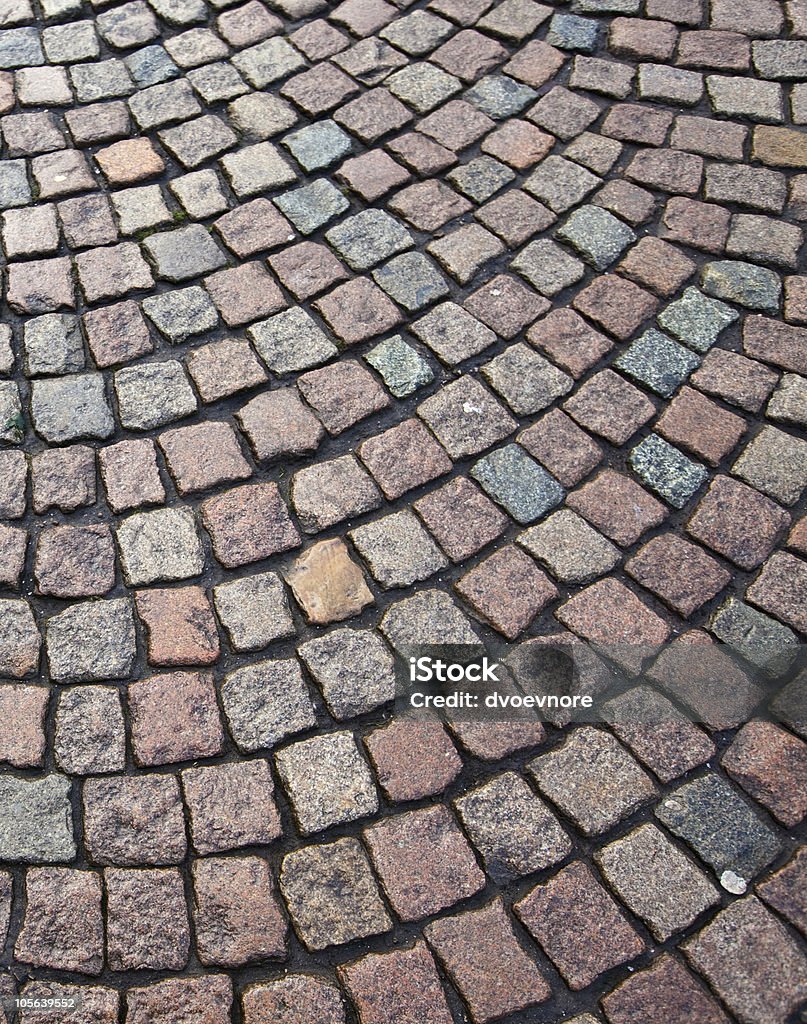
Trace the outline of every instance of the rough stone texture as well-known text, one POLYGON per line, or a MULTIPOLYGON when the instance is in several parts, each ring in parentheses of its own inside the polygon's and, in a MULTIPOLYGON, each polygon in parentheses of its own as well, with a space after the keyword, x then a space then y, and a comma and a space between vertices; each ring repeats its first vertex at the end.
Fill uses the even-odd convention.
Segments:
POLYGON ((472 852, 450 812, 440 806, 420 811, 413 811, 384 820, 366 830, 365 837, 375 866, 392 906, 403 920, 410 921, 430 915, 474 894, 484 887, 484 876, 475 862, 472 852))
POLYGON ((456 808, 473 844, 483 858, 487 873, 497 881, 505 881, 544 869, 563 859, 571 850, 570 840, 546 804, 533 794, 526 782, 516 773, 508 772, 469 792, 456 801, 456 808))
POLYGON ((788 1013, 803 1000, 806 988, 804 979, 807 962, 802 952, 780 922, 754 897, 749 897, 732 905, 720 913, 715 920, 685 945, 685 953, 690 961, 710 982, 726 1004, 740 1018, 760 1024, 769 1019, 785 1019, 788 1013), (775 985, 769 985, 772 969, 778 980, 775 985))
POLYGON ((181 970, 187 962, 190 943, 189 924, 184 900, 183 879, 178 869, 145 869, 107 868, 104 873, 108 919, 107 956, 112 970, 161 969, 181 970))
POLYGON ((401 1024, 413 1024, 420 1020, 428 1020, 438 1024, 449 1024, 452 1018, 434 961, 423 943, 417 943, 412 948, 398 950, 385 954, 373 954, 339 968, 339 975, 358 1009, 363 1024, 384 1024, 389 1020, 401 1024))
POLYGON ((439 921, 428 926, 424 934, 469 1005, 474 1022, 484 1022, 544 1001, 549 997, 551 990, 538 968, 520 946, 501 903, 496 901, 485 908, 439 921))
POLYGON ((39 967, 48 967, 90 975, 100 975, 104 959, 103 920, 101 906, 101 881, 98 873, 65 868, 33 868, 26 873, 26 910, 22 928, 15 945, 15 956, 20 960, 39 967))
POLYGON ((656 938, 662 941, 691 924, 702 912, 717 902, 719 893, 698 868, 671 843, 655 825, 644 825, 624 838, 608 845, 598 855, 598 861, 608 881, 635 914, 645 920, 656 938))
POLYGON ((780 840, 732 786, 716 775, 709 775, 680 787, 670 796, 661 801, 655 812, 665 825, 688 842, 703 860, 710 864, 719 876, 726 870, 731 870, 744 879, 751 879, 779 853, 780 840))
POLYGON ((565 868, 543 885, 539 885, 515 905, 516 912, 527 928, 535 937, 573 990, 583 989, 604 971, 633 959, 643 952, 646 944, 620 914, 616 904, 594 877, 586 865, 578 861, 565 868))
POLYGON ((615 1024, 783 1024, 802 1009, 803 868, 793 849, 804 812, 805 673, 796 658, 805 621, 807 292, 799 264, 807 215, 807 9, 801 0, 423 0, 0 0, 0 242, 7 316, 0 328, 0 840, 0 1021, 13 994, 82 996, 85 1008, 55 1013, 25 1007, 19 1024, 132 1024, 413 1024, 544 1018, 615 1024), (595 695, 595 708, 518 713, 408 707, 401 689, 414 643, 485 643, 488 659, 506 664, 506 695, 544 693, 534 655, 574 656, 577 692, 595 695), (25 900, 27 870, 51 873, 77 899, 25 900), (537 884, 553 889, 525 931, 513 910, 537 884), (727 916, 730 926, 700 964, 685 954, 727 916), (768 912, 730 917, 754 884, 768 912), (569 885, 565 865, 578 850, 593 873, 569 885), (101 900, 77 890, 112 866, 101 900))
POLYGON ((193 867, 194 917, 197 950, 200 959, 205 965, 238 966, 257 960, 285 958, 286 949, 285 936, 287 926, 280 911, 269 866, 263 858, 251 856, 239 858, 205 858, 197 861, 193 867))
POLYGON ((70 802, 71 783, 64 775, 49 774, 39 779, 24 779, 6 775, 0 778, 0 787, 2 814, 0 818, 0 853, 4 861, 31 863, 64 863, 73 860, 77 851, 73 833, 73 817, 70 802))
POLYGON ((84 836, 89 858, 93 862, 102 864, 135 865, 180 863, 186 855, 186 841, 180 794, 177 780, 168 776, 146 775, 142 776, 87 780, 83 792, 84 814, 84 836))
POLYGON ((560 750, 540 756, 530 764, 530 769, 543 793, 573 819, 586 835, 592 835, 605 831, 654 796, 655 788, 650 779, 621 745, 607 733, 587 726, 578 728, 560 750))
POLYGON ((293 924, 301 940, 309 950, 317 950, 388 931, 393 926, 383 903, 365 853, 356 839, 344 838, 331 843, 301 848, 284 857, 280 875, 280 887, 289 909, 293 924))

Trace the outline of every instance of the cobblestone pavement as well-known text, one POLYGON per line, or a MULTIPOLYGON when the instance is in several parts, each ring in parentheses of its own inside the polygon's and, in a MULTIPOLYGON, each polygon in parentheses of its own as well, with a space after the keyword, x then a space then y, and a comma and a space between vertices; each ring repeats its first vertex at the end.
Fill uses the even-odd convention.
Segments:
POLYGON ((668 646, 652 671, 671 696, 686 698, 686 683, 665 658, 699 643, 699 663, 735 695, 761 692, 715 641, 793 643, 807 631, 807 522, 798 505, 807 481, 807 277, 799 274, 807 200, 807 13, 806 0, 431 0, 247 0, 0 0, 0 237, 5 257, 0 356, 0 989, 7 1020, 33 1024, 442 1024, 491 1021, 632 1024, 783 1024, 807 1019, 807 855, 800 825, 807 809, 807 674, 794 679, 779 700, 778 721, 668 721, 665 728, 414 722, 392 715, 392 651, 414 641, 524 640, 545 635, 668 646), (9 999, 83 995, 75 1012, 13 1014, 9 999))

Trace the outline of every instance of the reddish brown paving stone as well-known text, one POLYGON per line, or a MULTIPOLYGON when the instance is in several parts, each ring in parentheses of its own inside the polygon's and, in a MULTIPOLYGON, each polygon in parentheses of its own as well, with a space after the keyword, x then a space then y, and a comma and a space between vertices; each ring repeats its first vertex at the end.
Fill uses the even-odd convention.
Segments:
POLYGON ((483 152, 493 156, 518 170, 525 170, 541 160, 551 151, 555 141, 552 136, 526 121, 515 119, 507 122, 484 139, 481 147, 483 152))
POLYGON ((784 324, 772 319, 753 314, 745 318, 743 326, 743 350, 748 356, 797 373, 807 373, 807 329, 784 324))
POLYGON ((564 625, 587 640, 619 648, 615 653, 623 655, 627 664, 641 663, 642 651, 664 642, 670 634, 669 626, 620 581, 610 578, 596 582, 577 594, 556 610, 555 615, 564 625))
POLYGON ((652 236, 644 236, 628 253, 616 269, 638 283, 647 287, 663 297, 671 297, 694 273, 697 266, 676 247, 652 236))
POLYGON ((417 132, 411 132, 397 137, 386 144, 386 148, 390 150, 408 167, 417 173, 425 175, 436 174, 450 167, 457 162, 457 157, 452 151, 417 132))
POLYGON ((375 730, 363 738, 373 763, 380 783, 388 798, 393 801, 415 800, 440 793, 456 778, 462 768, 462 761, 444 728, 439 722, 418 720, 395 719, 385 726, 375 730))
POLYGON ((213 857, 196 860, 192 870, 194 893, 194 920, 198 955, 204 965, 235 967, 259 960, 285 958, 287 925, 281 913, 269 864, 260 856, 226 858, 213 857))
POLYGON ((188 369, 199 392, 203 402, 211 402, 251 388, 266 381, 267 376, 257 357, 247 341, 243 339, 226 338, 218 342, 213 342, 193 350, 189 355, 187 362, 188 369))
POLYGON ((261 251, 271 249, 294 240, 295 234, 293 227, 267 199, 259 198, 240 206, 219 218, 214 225, 225 244, 236 256, 242 259, 261 251))
POLYGON ((633 480, 610 469, 605 469, 593 480, 567 496, 567 504, 587 518, 596 527, 621 546, 627 546, 633 543, 649 529, 660 524, 668 514, 666 508, 633 480))
POLYGON ((463 304, 463 308, 492 329, 500 336, 508 339, 512 338, 550 308, 549 301, 538 295, 518 280, 508 275, 498 275, 468 297, 463 304))
POLYGON ((706 979, 732 1013, 751 1024, 766 1024, 770 1021, 783 1021, 807 995, 807 959, 781 923, 753 895, 732 904, 718 914, 714 920, 682 946, 688 960, 706 979))
POLYGON ((283 456, 305 454, 316 450, 325 434, 322 424, 301 400, 296 390, 292 388, 278 388, 264 393, 251 400, 236 414, 239 424, 247 436, 256 458, 263 462, 283 456))
POLYGON ((281 89, 282 95, 293 100, 300 108, 312 115, 318 115, 339 106, 359 90, 355 82, 335 65, 328 63, 323 63, 288 80, 281 89))
POLYGON ((129 685, 128 701, 131 718, 132 745, 137 762, 144 766, 167 764, 216 755, 222 751, 223 736, 212 678, 208 674, 175 672, 139 680, 129 685))
MULTIPOLYGON (((65 1024, 77 1024, 78 1018, 75 1013, 84 1015, 85 1019, 91 1019, 94 1024, 118 1024, 121 1000, 119 992, 111 988, 93 985, 72 985, 49 981, 29 981, 20 990, 20 996, 25 999, 36 1000, 57 1000, 62 999, 73 1000, 77 1010, 60 1015, 65 1024)), ((23 1010, 25 1024, 48 1024, 48 1020, 52 1019, 53 1009, 23 1010)), ((5 1022, 11 1018, 0 1017, 5 1022)), ((47 1006, 47 1002, 39 1004, 47 1006)))
POLYGON ((420 486, 450 471, 453 464, 444 450, 418 419, 409 419, 364 442, 357 452, 389 500, 394 500, 413 488, 420 486))
POLYGON ((699 155, 673 150, 645 150, 637 153, 625 171, 626 178, 649 188, 666 192, 694 195, 699 191, 703 174, 703 160, 699 155))
POLYGON ((418 130, 450 150, 458 152, 467 148, 495 127, 495 122, 474 107, 462 100, 451 100, 436 111, 419 121, 418 130))
POLYGON ((611 274, 605 274, 598 278, 575 297, 572 305, 621 340, 628 338, 644 320, 654 313, 659 301, 647 291, 630 282, 611 274))
POLYGON ((362 37, 373 34, 390 22, 395 17, 396 11, 394 7, 382 0, 343 0, 330 15, 331 20, 343 25, 352 33, 357 36, 362 37))
POLYGON ((482 1024, 500 1017, 546 1001, 551 993, 551 988, 537 966, 518 942, 500 899, 488 906, 434 922, 425 929, 426 938, 468 1004, 471 1018, 476 1024, 482 1024))
POLYGON ((603 998, 602 1004, 610 1024, 637 1024, 641 1021, 666 1020, 673 1024, 728 1024, 729 1019, 708 992, 684 966, 667 954, 663 954, 647 969, 639 972, 625 981, 603 998))
POLYGON ((647 59, 664 62, 672 56, 679 34, 676 28, 668 21, 617 17, 611 22, 608 39, 609 50, 616 55, 636 59, 647 59))
POLYGON ((157 465, 154 442, 147 439, 120 441, 99 451, 99 462, 108 502, 114 512, 121 512, 147 505, 163 503, 166 496, 157 465))
POLYGON ((191 836, 195 850, 202 854, 215 853, 257 844, 269 844, 281 835, 281 822, 273 799, 274 785, 270 767, 266 761, 256 760, 249 762, 190 768, 183 771, 181 777, 184 796, 190 815, 191 836))
POLYGON ((65 598, 87 597, 105 594, 115 585, 115 550, 109 527, 101 525, 84 527, 62 526, 44 530, 38 540, 35 557, 34 571, 38 593, 65 598))
POLYGON ((251 985, 243 994, 244 1024, 261 1024, 269 1020, 276 1024, 345 1024, 345 1010, 342 996, 338 988, 329 981, 316 976, 300 974, 289 974, 279 980, 251 985))
POLYGON ((745 420, 735 414, 726 411, 693 389, 684 386, 658 420, 655 429, 671 443, 688 451, 716 466, 736 447, 747 428, 745 420))
POLYGON ((510 246, 518 246, 556 221, 556 216, 541 203, 519 190, 512 189, 504 192, 478 209, 475 215, 485 226, 498 235, 510 246))
POLYGON ((438 180, 434 179, 412 185, 396 193, 388 203, 390 209, 398 213, 416 228, 425 231, 433 231, 472 209, 472 204, 466 199, 458 194, 446 184, 438 180))
POLYGON ((203 588, 193 586, 174 589, 155 589, 138 591, 135 596, 137 611, 147 633, 148 658, 151 665, 213 664, 219 657, 220 645, 210 602, 203 588))
POLYGON ((748 69, 750 62, 750 47, 748 37, 737 31, 715 30, 682 31, 676 63, 686 67, 705 68, 724 71, 742 71, 748 69))
POLYGON ((663 221, 664 227, 660 233, 665 238, 685 244, 709 253, 720 253, 724 250, 729 230, 730 212, 722 207, 711 203, 704 203, 677 196, 668 200, 665 209, 663 221))
POLYGON ((685 708, 691 710, 700 722, 713 731, 737 727, 752 714, 762 698, 762 691, 737 662, 726 654, 722 645, 713 641, 710 635, 700 630, 690 630, 677 637, 663 649, 647 673, 648 678, 659 684, 663 691, 685 708), (714 686, 719 678, 721 686, 714 686))
POLYGON ((751 412, 758 412, 778 382, 778 375, 763 364, 734 352, 716 348, 707 353, 702 364, 691 377, 691 383, 703 391, 721 398, 725 401, 751 412))
POLYGON ((671 138, 671 146, 724 160, 743 161, 744 147, 749 132, 745 126, 729 122, 718 122, 709 118, 680 115, 675 119, 675 126, 671 138))
POLYGON ((807 632, 807 563, 787 553, 777 552, 766 562, 760 574, 747 591, 747 596, 753 603, 786 623, 803 632, 807 632))
POLYGON ((227 482, 245 479, 252 475, 252 471, 242 454, 235 432, 229 423, 214 421, 166 431, 160 435, 158 441, 180 494, 186 494, 207 489, 227 482))
POLYGON ((185 1014, 192 1014, 196 1024, 229 1024, 233 996, 231 979, 224 975, 209 974, 203 977, 183 978, 173 978, 140 987, 129 988, 126 993, 127 1020, 132 1024, 180 1024, 185 1014))
POLYGON ((258 561, 271 555, 299 546, 300 537, 289 516, 276 484, 272 483, 260 483, 236 488, 204 502, 201 507, 202 520, 211 537, 216 558, 227 567, 234 567, 258 561))
POLYGON ((453 480, 414 503, 414 508, 436 540, 452 561, 460 562, 478 551, 501 534, 509 521, 475 484, 465 478, 460 477, 453 480))
POLYGON ((367 201, 372 202, 391 190, 410 181, 411 174, 382 150, 375 150, 345 161, 337 172, 337 177, 346 182, 349 187, 367 201))
POLYGON ((807 850, 802 846, 787 864, 771 876, 768 880, 757 886, 757 891, 762 899, 790 921, 807 937, 807 850))
POLYGON ((788 537, 788 546, 803 554, 807 554, 807 517, 802 517, 794 526, 788 537))
POLYGON ((417 920, 447 908, 479 891, 485 886, 485 878, 477 865, 472 852, 450 812, 441 805, 385 818, 366 829, 364 835, 374 864, 391 904, 401 919, 407 921, 417 920))
POLYGON ((349 555, 347 547, 341 539, 333 538, 314 545, 301 554, 286 572, 286 579, 309 622, 320 625, 341 621, 357 615, 375 600, 358 565, 349 555))
POLYGON ((807 744, 772 723, 761 721, 753 721, 743 726, 722 758, 723 767, 748 793, 788 827, 795 827, 807 814, 807 744))
POLYGON ((103 968, 104 954, 101 879, 96 872, 66 868, 46 868, 29 868, 25 878, 26 902, 22 927, 13 950, 16 960, 38 967, 53 968, 64 971, 76 971, 89 975, 99 975, 103 968))
POLYGON ((621 915, 617 905, 582 862, 576 862, 559 872, 544 885, 540 885, 515 904, 516 913, 539 943, 573 990, 583 989, 605 971, 632 960, 644 951, 645 943, 621 915))
POLYGON ((582 426, 605 438, 615 445, 623 445, 656 413, 655 407, 645 394, 612 370, 605 369, 588 379, 564 404, 564 409, 582 426))
POLYGON ((627 573, 685 618, 689 618, 702 605, 716 596, 730 581, 731 575, 700 548, 685 541, 670 532, 649 541, 625 566, 627 573))
POLYGON ((138 138, 119 141, 97 152, 94 157, 110 185, 128 185, 158 176, 165 170, 165 164, 148 138, 138 138))
POLYGON ((372 144, 390 131, 396 131, 412 120, 412 115, 408 108, 395 97, 386 88, 375 88, 367 91, 357 98, 340 107, 333 117, 339 124, 366 144, 372 144))
POLYGON ((298 380, 298 386, 304 398, 314 409, 330 434, 337 435, 364 418, 387 407, 390 403, 389 397, 373 375, 359 363, 352 360, 344 360, 336 364, 305 373, 298 380))
POLYGON ((327 247, 315 242, 305 241, 284 249, 269 257, 269 262, 273 270, 283 284, 298 300, 304 300, 345 279, 349 276, 346 268, 327 247))
POLYGON ((537 567, 532 559, 517 548, 510 545, 499 550, 462 577, 455 585, 457 592, 484 618, 509 639, 514 639, 524 631, 537 613, 557 597, 557 590, 547 576, 537 567))
POLYGON ((106 897, 107 945, 108 966, 114 971, 145 969, 156 970, 161 969, 182 970, 188 962, 190 934, 182 875, 178 869, 145 869, 107 868, 104 873, 106 897))
POLYGON ((518 441, 566 487, 574 486, 602 461, 603 453, 599 445, 569 417, 558 409, 553 409, 518 436, 518 441))
POLYGON ((671 112, 633 103, 613 104, 609 109, 602 127, 603 135, 613 138, 646 145, 659 146, 664 144, 674 117, 671 112))
POLYGON ((638 687, 608 702, 603 714, 620 740, 631 749, 632 753, 662 781, 666 783, 703 764, 715 753, 715 747, 704 732, 682 714, 662 695, 645 687, 638 687))
POLYGON ((153 346, 146 323, 137 304, 132 299, 84 313, 83 322, 89 347, 97 366, 103 368, 127 363, 140 356, 152 352, 153 346))
POLYGON ((421 1024, 424 1020, 432 1024, 451 1024, 453 1018, 448 1006, 435 964, 424 943, 417 943, 414 947, 381 954, 370 954, 355 962, 338 967, 338 974, 358 1012, 361 1024, 421 1024))
POLYGON ((566 309, 555 309, 531 327, 527 333, 527 339, 577 379, 613 347, 613 342, 607 337, 596 330, 574 311, 566 309))
POLYGON ((807 276, 793 276, 785 278, 785 300, 784 311, 785 319, 789 322, 802 325, 807 324, 807 276))
POLYGON ((30 315, 75 308, 75 293, 70 260, 64 256, 53 259, 10 264, 7 269, 8 274, 6 296, 7 304, 17 313, 30 315))
POLYGON ((205 279, 204 283, 224 321, 230 326, 240 326, 283 309, 288 304, 271 275, 261 264, 256 262, 220 271, 205 279))
POLYGON ((90 861, 103 864, 135 865, 180 863, 184 858, 186 851, 185 827, 178 783, 173 777, 158 775, 139 776, 86 780, 83 791, 85 845, 90 861))
POLYGON ((349 345, 356 343, 385 332, 400 323, 402 318, 397 308, 378 286, 364 278, 358 278, 339 286, 314 303, 316 307, 339 338, 349 345))
POLYGON ((472 81, 489 71, 508 56, 507 52, 499 43, 472 29, 464 29, 433 52, 430 59, 446 71, 468 82, 472 81))
POLYGON ((634 226, 641 224, 648 220, 654 212, 656 202, 652 194, 636 185, 621 179, 611 179, 593 196, 592 204, 602 206, 634 226))
POLYGON ((687 533, 745 569, 755 568, 766 559, 790 521, 787 513, 771 500, 752 488, 730 477, 721 475, 715 478, 687 524, 687 533))
POLYGON ((546 732, 540 722, 468 722, 452 722, 451 730, 463 748, 473 756, 489 762, 495 762, 511 754, 540 746, 546 738, 546 732))
POLYGON ((15 768, 35 767, 42 764, 45 752, 44 718, 49 699, 48 688, 26 684, 4 683, 0 685, 0 762, 4 762, 15 768))
POLYGON ((528 43, 518 51, 515 55, 502 69, 506 74, 535 88, 539 87, 554 77, 567 59, 563 52, 543 41, 534 40, 528 43))

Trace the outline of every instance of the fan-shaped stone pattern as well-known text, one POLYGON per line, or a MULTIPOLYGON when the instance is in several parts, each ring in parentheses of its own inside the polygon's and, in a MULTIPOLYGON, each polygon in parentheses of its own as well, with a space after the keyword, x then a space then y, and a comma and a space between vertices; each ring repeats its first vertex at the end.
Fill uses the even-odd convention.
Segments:
POLYGON ((744 723, 762 691, 754 674, 804 638, 806 593, 807 278, 799 272, 807 205, 807 21, 800 4, 758 0, 343 0, 0 0, 0 231, 5 319, 0 328, 0 900, 0 998, 78 996, 98 1023, 323 1024, 487 1020, 522 1011, 583 1022, 675 1019, 783 1024, 804 1001, 803 864, 791 838, 805 812, 804 680, 798 674, 775 700, 779 723, 744 723), (639 668, 637 651, 679 636, 650 674, 664 694, 638 689, 587 726, 413 721, 393 715, 394 655, 411 642, 543 639, 565 627, 582 640, 625 643, 620 668, 639 668), (711 730, 726 713, 737 733, 715 744, 669 702, 696 700, 690 655, 725 674, 747 706, 698 706, 711 730), (620 713, 673 714, 658 730, 620 713), (725 660, 713 641, 740 644, 745 663, 725 660), (38 968, 48 981, 15 982, 38 968))

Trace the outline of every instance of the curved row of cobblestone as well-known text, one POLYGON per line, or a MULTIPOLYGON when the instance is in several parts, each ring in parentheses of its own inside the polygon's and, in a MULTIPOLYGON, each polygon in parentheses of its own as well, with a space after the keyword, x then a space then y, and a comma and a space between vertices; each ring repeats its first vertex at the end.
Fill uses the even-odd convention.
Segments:
POLYGON ((800 274, 807 209, 807 8, 803 0, 414 0, 0 0, 0 234, 4 309, 0 351, 0 1023, 16 1024, 436 1024, 534 1021, 789 1024, 807 1003, 804 817, 807 812, 807 676, 798 673, 773 700, 760 669, 807 633, 807 440, 807 278, 800 274), (645 668, 656 689, 633 694, 665 724, 651 729, 611 715, 610 724, 415 722, 395 716, 393 654, 416 642, 529 644, 546 637, 657 647, 645 668), (14 999, 80 997, 75 1011, 14 1010, 14 999), (735 708, 698 705, 697 684, 721 680, 735 708))

